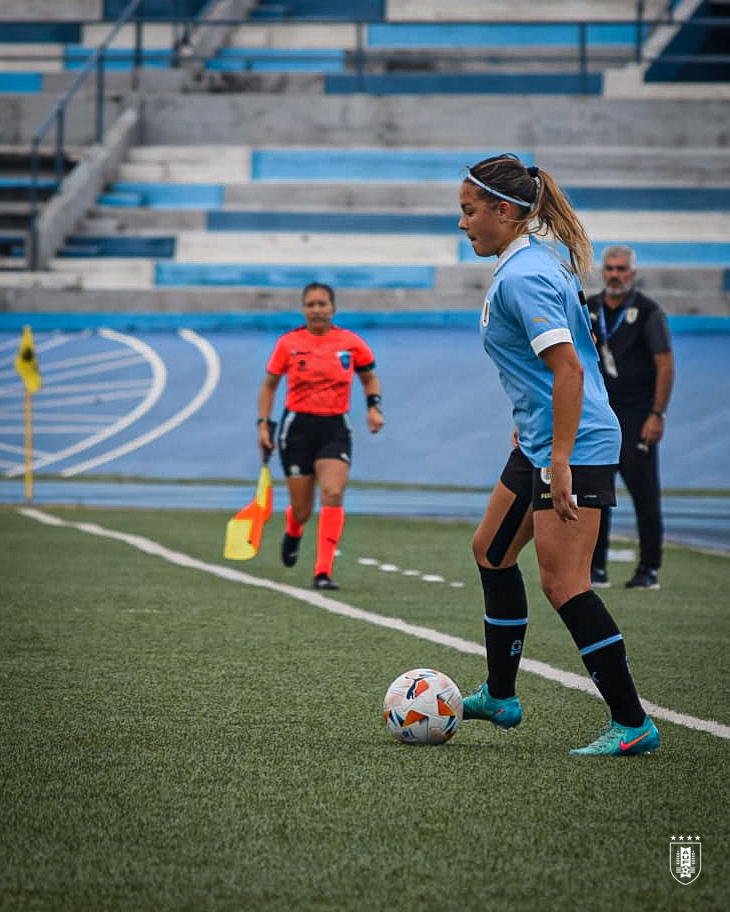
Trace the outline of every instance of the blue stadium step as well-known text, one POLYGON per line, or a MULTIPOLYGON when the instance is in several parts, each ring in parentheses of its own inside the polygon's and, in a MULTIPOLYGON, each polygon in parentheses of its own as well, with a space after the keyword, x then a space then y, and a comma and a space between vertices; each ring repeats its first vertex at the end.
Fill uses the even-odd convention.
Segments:
POLYGON ((25 254, 25 240, 24 236, 18 235, 12 235, 0 234, 0 256, 4 257, 15 258, 23 257, 25 254))
POLYGON ((65 21, 32 21, 1 22, 0 27, 0 43, 57 44, 77 43, 81 41, 82 27, 81 22, 65 21))
MULTIPOLYGON (((308 181, 397 182, 443 181, 451 183, 462 174, 465 168, 480 158, 500 153, 502 149, 474 149, 374 148, 327 149, 317 148, 254 148, 251 157, 251 179, 255 181, 308 181)), ((528 166, 534 164, 531 153, 521 152, 519 157, 528 166)))
POLYGON ((305 49, 251 48, 223 48, 218 51, 215 58, 206 63, 206 69, 211 71, 242 72, 286 71, 297 72, 323 72, 332 73, 345 72, 345 52, 337 49, 305 49))
POLYGON ((207 213, 206 228, 210 231, 273 231, 366 233, 449 234, 457 232, 458 213, 451 215, 439 215, 395 213, 309 212, 290 212, 268 211, 262 212, 218 210, 207 213))
POLYGON ((252 19, 294 18, 308 20, 314 19, 377 20, 384 19, 385 0, 348 0, 347 4, 339 0, 259 0, 258 4, 248 15, 252 19))
POLYGON ((625 187, 574 187, 568 186, 564 189, 574 206, 579 209, 602 210, 627 210, 679 212, 714 211, 730 211, 730 187, 625 187))
MULTIPOLYGON (((581 39, 580 25, 565 23, 532 23, 426 22, 411 23, 385 22, 372 24, 367 27, 367 45, 369 49, 406 48, 456 48, 555 47, 579 48, 581 39)), ((634 46, 636 39, 636 26, 632 23, 592 23, 587 25, 585 37, 588 46, 634 46)), ((644 36, 649 32, 648 26, 644 26, 644 36)))
POLYGON ((171 237, 87 236, 75 235, 66 238, 64 246, 57 252, 57 256, 70 258, 75 257, 87 258, 92 257, 137 257, 161 259, 173 257, 175 252, 175 238, 171 237))
MULTIPOLYGON (((615 240, 593 243, 594 257, 599 260, 605 248, 616 244, 626 244, 635 249, 640 267, 659 266, 671 266, 675 267, 688 266, 730 266, 730 242, 717 242, 655 241, 633 241, 630 236, 630 221, 628 222, 626 236, 615 240)), ((458 258, 461 263, 484 262, 473 251, 471 243, 465 238, 460 238, 458 258)))
POLYGON ((113 182, 97 200, 100 205, 116 205, 147 206, 155 208, 172 208, 214 209, 219 207, 224 203, 225 187, 219 184, 196 184, 149 182, 113 182))
MULTIPOLYGON (((105 51, 104 62, 104 70, 115 71, 130 71, 135 64, 135 50, 131 48, 112 48, 105 51)), ((174 61, 174 53, 168 48, 146 48, 140 51, 140 65, 146 68, 170 69, 174 61)), ((92 59, 96 49, 80 45, 68 45, 64 52, 64 66, 67 71, 74 71, 82 69, 92 59)))
POLYGON ((43 89, 43 74, 39 72, 6 71, 8 72, 0 72, 0 94, 32 94, 41 92, 43 89))
POLYGON ((312 281, 324 282, 336 288, 349 288, 382 289, 390 288, 429 289, 434 287, 435 271, 434 267, 410 266, 285 266, 230 264, 200 264, 159 262, 155 265, 154 286, 180 287, 191 286, 245 286, 283 288, 300 288, 312 281))
POLYGON ((601 73, 588 73, 584 76, 578 73, 485 73, 415 73, 395 74, 326 74, 325 79, 325 93, 330 94, 345 94, 360 93, 384 95, 391 94, 518 94, 523 95, 566 94, 601 95, 603 86, 603 77, 601 73))
MULTIPOLYGON (((142 19, 169 18, 176 16, 184 16, 188 17, 197 16, 211 0, 144 0, 135 15, 142 19)), ((104 0, 103 15, 106 21, 116 21, 129 4, 129 0, 104 0)))

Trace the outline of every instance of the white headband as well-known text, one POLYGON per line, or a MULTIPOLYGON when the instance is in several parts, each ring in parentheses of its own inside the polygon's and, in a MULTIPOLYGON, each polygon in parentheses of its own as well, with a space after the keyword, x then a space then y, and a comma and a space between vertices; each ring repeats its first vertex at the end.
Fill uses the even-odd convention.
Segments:
MULTIPOLYGON (((530 203, 518 198, 509 196, 480 181, 471 172, 467 172, 466 179, 467 179, 487 192, 504 200, 532 210, 534 207, 534 203, 530 203)), ((537 184, 538 178, 535 178, 537 184)))

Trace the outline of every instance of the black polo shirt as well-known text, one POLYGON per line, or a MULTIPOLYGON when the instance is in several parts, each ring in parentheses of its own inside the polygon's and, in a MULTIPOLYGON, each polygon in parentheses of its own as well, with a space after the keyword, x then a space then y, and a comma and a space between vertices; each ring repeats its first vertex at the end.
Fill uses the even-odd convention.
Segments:
POLYGON ((671 340, 666 316, 657 303, 634 289, 622 305, 614 310, 604 306, 604 292, 589 297, 587 301, 593 330, 600 354, 602 345, 607 345, 613 358, 614 377, 608 372, 604 357, 600 357, 600 365, 611 404, 651 409, 655 390, 656 372, 654 355, 671 352, 671 340))

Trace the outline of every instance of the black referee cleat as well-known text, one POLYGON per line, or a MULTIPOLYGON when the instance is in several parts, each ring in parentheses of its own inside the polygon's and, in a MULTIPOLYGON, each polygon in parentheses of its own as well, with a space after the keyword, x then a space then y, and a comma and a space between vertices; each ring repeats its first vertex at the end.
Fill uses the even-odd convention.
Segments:
POLYGON ((328 574, 324 573, 319 573, 314 577, 313 588, 319 590, 339 590, 340 587, 332 581, 328 574))
POLYGON ((281 560, 286 567, 291 567, 295 565, 297 561, 299 553, 299 548, 301 537, 294 537, 285 532, 281 546, 281 560))

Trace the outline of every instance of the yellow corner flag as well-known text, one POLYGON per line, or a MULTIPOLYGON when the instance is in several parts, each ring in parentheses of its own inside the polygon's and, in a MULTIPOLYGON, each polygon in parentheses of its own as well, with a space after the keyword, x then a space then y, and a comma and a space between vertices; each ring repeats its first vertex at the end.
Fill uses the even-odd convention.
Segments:
POLYGON ((38 363, 34 347, 32 332, 30 326, 26 325, 23 329, 20 347, 15 359, 15 369, 20 376, 28 393, 35 393, 41 388, 42 382, 38 363))

